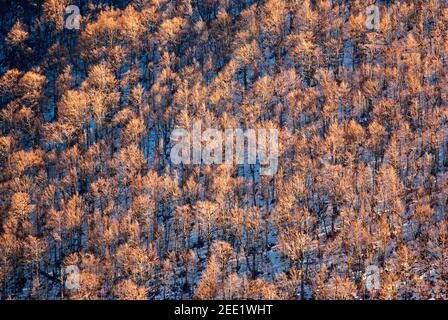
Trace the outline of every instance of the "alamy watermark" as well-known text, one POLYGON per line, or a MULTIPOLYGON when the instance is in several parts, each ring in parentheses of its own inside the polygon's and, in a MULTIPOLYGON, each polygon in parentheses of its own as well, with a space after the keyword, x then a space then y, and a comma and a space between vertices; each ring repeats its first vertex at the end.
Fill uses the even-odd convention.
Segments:
POLYGON ((65 20, 64 27, 70 30, 74 29, 79 30, 80 28, 80 20, 81 16, 79 7, 75 5, 70 5, 65 8, 65 13, 67 16, 65 20))
POLYGON ((64 284, 66 289, 75 291, 79 289, 80 285, 80 272, 79 268, 75 265, 69 265, 64 269, 65 280, 64 284))
POLYGON ((193 125, 191 130, 181 128, 177 128, 173 130, 170 137, 172 146, 170 154, 172 164, 241 164, 260 164, 260 174, 273 176, 277 171, 278 167, 278 129, 248 129, 244 130, 231 128, 223 130, 212 128, 202 131, 202 125, 201 121, 196 121, 193 125))
POLYGON ((366 281, 366 286, 367 290, 371 291, 375 291, 380 289, 380 269, 375 265, 369 265, 366 269, 365 273, 366 281))
POLYGON ((380 26, 380 10, 378 6, 376 5, 371 5, 366 8, 366 16, 365 25, 368 30, 378 30, 380 26))

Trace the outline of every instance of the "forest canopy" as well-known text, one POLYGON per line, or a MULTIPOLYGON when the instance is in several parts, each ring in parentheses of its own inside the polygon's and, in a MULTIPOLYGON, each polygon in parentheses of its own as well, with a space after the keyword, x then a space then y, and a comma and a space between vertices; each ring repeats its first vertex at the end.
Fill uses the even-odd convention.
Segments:
POLYGON ((448 0, 373 1, 355 0, 43 0, 8 0, 0 9, 0 299, 448 299, 448 0), (189 131, 198 120, 205 129, 277 130, 278 134, 278 169, 271 175, 260 174, 260 160, 250 163, 183 163, 171 161, 172 131, 181 128, 189 131), (373 288, 367 269, 377 272, 373 288))

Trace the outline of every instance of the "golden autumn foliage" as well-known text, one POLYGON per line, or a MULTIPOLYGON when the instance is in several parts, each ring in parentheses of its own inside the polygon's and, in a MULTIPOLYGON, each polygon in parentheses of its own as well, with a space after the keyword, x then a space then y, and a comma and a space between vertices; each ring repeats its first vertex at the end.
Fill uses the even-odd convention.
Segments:
POLYGON ((9 1, 1 10, 0 69, 0 299, 448 299, 448 73, 448 1, 377 1, 380 16, 376 28, 368 28, 366 8, 372 1, 287 0, 177 1, 162 0, 78 1, 81 28, 67 29, 67 0, 9 1), (175 163, 171 158, 173 130, 182 128, 188 132, 200 121, 202 135, 207 129, 278 130, 278 169, 273 175, 261 175, 262 160, 260 154, 254 163, 175 163), (369 288, 368 268, 377 267, 379 288, 369 288), (70 270, 78 270, 76 287, 67 286, 70 270))

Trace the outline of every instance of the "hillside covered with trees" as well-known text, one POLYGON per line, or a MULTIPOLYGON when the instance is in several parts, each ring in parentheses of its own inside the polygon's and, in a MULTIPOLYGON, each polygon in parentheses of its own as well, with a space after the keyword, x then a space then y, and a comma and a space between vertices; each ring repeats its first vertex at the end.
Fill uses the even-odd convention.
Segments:
POLYGON ((369 1, 363 0, 1 0, 0 15, 0 299, 448 299, 448 0, 369 1), (260 175, 260 164, 172 164, 170 133, 176 128, 190 129, 199 120, 204 128, 270 128, 279 130, 278 169, 274 175, 260 175), (377 5, 380 15, 378 28, 366 27, 368 5, 377 5), (370 265, 378 269, 379 287, 370 288, 366 271, 370 265), (67 283, 67 268, 79 271, 76 288, 67 283), (74 4, 80 15, 65 9, 74 4))

